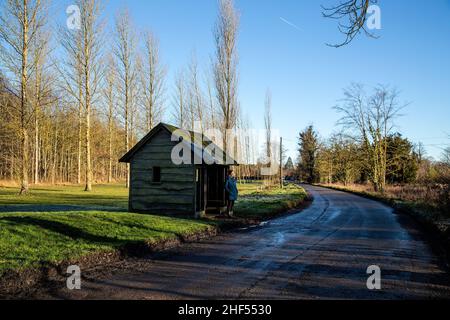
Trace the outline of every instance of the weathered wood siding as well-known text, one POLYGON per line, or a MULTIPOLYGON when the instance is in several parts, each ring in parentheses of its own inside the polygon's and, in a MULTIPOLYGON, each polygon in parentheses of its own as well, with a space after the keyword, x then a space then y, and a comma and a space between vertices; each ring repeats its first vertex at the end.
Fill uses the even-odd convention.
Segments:
POLYGON ((193 165, 187 165, 177 166, 172 163, 171 156, 172 149, 176 142, 172 142, 170 134, 166 130, 161 130, 140 150, 135 154, 131 162, 130 191, 130 208, 132 211, 153 213, 169 215, 190 214, 194 215, 195 197, 195 171, 193 165), (152 181, 153 167, 161 167, 161 183, 155 183, 152 181))

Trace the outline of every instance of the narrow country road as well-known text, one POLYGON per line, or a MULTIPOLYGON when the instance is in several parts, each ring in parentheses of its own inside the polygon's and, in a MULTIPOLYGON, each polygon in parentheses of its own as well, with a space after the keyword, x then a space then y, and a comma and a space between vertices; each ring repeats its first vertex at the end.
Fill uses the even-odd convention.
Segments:
POLYGON ((263 226, 244 231, 228 233, 209 240, 183 246, 174 252, 147 259, 140 259, 134 263, 140 264, 140 271, 127 268, 100 280, 90 277, 82 281, 82 290, 70 292, 64 289, 54 291, 44 298, 83 299, 328 299, 395 299, 450 298, 449 276, 424 240, 421 233, 408 217, 395 214, 391 208, 377 202, 349 194, 317 187, 304 186, 315 198, 312 205, 300 213, 283 217, 272 221, 263 226), (369 291, 366 284, 368 276, 365 272, 371 264, 381 267, 381 291, 369 291))

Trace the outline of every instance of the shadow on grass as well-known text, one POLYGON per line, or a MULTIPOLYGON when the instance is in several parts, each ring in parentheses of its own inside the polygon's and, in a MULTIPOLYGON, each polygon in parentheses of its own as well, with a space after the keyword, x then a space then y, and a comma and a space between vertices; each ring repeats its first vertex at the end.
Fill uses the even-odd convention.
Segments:
POLYGON ((23 226, 23 225, 27 225, 40 227, 48 230, 68 237, 74 240, 81 240, 92 243, 99 244, 106 244, 114 246, 118 246, 123 245, 126 241, 104 236, 96 235, 88 233, 81 229, 60 222, 41 219, 30 217, 20 217, 8 216, 0 219, 0 221, 4 221, 23 226))
MULTIPOLYGON (((48 220, 32 217, 23 217, 8 216, 0 218, 0 222, 4 222, 22 226, 25 225, 36 226, 62 235, 70 238, 76 241, 84 241, 84 242, 96 245, 107 245, 116 248, 121 249, 123 248, 133 250, 133 247, 141 247, 146 246, 146 240, 150 240, 151 236, 147 239, 137 240, 119 239, 107 236, 97 235, 87 232, 83 229, 68 225, 64 223, 56 221, 48 220)), ((172 235, 179 239, 181 235, 176 232, 145 227, 146 230, 165 235, 172 235)), ((118 226, 121 223, 117 222, 118 226)))

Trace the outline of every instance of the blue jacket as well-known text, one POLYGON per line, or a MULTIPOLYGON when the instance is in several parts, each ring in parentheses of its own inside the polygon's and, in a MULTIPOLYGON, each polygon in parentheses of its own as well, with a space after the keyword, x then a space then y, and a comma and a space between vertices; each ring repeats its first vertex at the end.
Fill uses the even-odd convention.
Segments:
POLYGON ((225 185, 225 189, 228 193, 228 197, 230 201, 236 201, 238 197, 238 191, 236 179, 229 177, 225 185))

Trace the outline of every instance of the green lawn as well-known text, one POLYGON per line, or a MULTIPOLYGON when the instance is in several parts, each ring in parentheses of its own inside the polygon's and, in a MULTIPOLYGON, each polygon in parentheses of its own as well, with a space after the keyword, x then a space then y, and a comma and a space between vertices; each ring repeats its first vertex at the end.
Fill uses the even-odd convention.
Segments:
POLYGON ((31 213, 0 213, 0 274, 9 269, 19 269, 38 266, 40 262, 57 262, 71 258, 76 258, 89 253, 99 251, 111 251, 119 248, 126 244, 134 242, 148 242, 153 243, 162 240, 175 239, 180 236, 211 228, 206 222, 186 220, 146 215, 101 211, 80 212, 75 211, 71 212, 31 213))
POLYGON ((92 192, 85 192, 82 186, 64 186, 42 187, 33 187, 28 195, 23 196, 19 196, 17 187, 0 188, 0 207, 3 205, 66 205, 89 206, 104 206, 117 207, 125 209, 128 207, 128 191, 124 185, 113 184, 111 185, 95 185, 92 192))
MULTIPOLYGON (((120 248, 129 243, 155 243, 162 240, 174 239, 213 228, 218 221, 181 219, 168 217, 127 213, 128 190, 123 185, 96 185, 92 193, 87 193, 79 186, 42 187, 32 188, 30 195, 18 196, 16 188, 0 188, 0 275, 8 270, 19 270, 38 266, 44 263, 56 263, 70 259, 75 259, 90 253, 102 251, 112 251, 120 248)), ((236 216, 246 218, 266 218, 299 204, 306 195, 303 189, 295 186, 289 186, 283 190, 275 189, 261 191, 259 185, 252 184, 248 185, 240 185, 241 196, 236 206, 236 216)))

